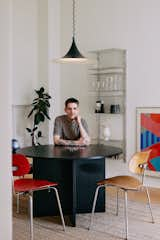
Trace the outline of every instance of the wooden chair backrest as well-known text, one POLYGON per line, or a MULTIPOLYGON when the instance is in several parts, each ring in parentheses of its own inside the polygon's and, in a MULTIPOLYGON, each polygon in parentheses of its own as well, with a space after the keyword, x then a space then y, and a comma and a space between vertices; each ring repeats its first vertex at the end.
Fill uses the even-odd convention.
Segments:
POLYGON ((129 169, 132 173, 139 174, 143 174, 144 170, 145 169, 141 167, 141 164, 147 163, 151 150, 147 150, 149 151, 136 152, 131 159, 129 163, 129 169))

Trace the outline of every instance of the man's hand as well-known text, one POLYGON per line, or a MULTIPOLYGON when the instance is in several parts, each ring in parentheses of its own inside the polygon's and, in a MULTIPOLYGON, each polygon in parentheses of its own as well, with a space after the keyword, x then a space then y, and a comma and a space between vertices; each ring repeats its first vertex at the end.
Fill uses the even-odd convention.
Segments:
POLYGON ((82 137, 77 140, 67 140, 61 139, 59 135, 55 135, 57 136, 54 136, 54 142, 56 145, 71 146, 69 145, 74 146, 84 146, 89 145, 89 141, 88 143, 87 139, 85 139, 82 137))
POLYGON ((87 140, 81 137, 80 139, 76 141, 76 144, 81 146, 85 145, 84 146, 88 145, 88 144, 87 140))
POLYGON ((76 119, 79 126, 80 132, 80 139, 76 141, 78 141, 77 145, 89 145, 90 143, 90 138, 88 134, 84 128, 82 124, 81 117, 80 115, 77 115, 76 119))
POLYGON ((79 115, 77 115, 76 119, 78 124, 80 125, 81 123, 81 116, 79 115))

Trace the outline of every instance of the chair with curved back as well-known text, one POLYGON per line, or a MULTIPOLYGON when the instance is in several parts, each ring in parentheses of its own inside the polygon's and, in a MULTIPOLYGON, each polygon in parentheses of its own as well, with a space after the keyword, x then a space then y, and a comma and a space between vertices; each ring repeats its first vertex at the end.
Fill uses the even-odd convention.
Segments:
POLYGON ((29 203, 30 223, 30 239, 33 240, 33 200, 32 198, 35 191, 45 190, 47 189, 49 191, 54 190, 56 197, 59 210, 63 227, 63 228, 65 232, 65 224, 63 215, 60 201, 59 196, 57 189, 58 183, 54 182, 51 182, 47 180, 39 180, 27 178, 24 178, 24 175, 29 173, 31 167, 29 163, 27 158, 23 155, 14 153, 12 156, 13 176, 15 176, 20 177, 20 178, 13 180, 13 191, 15 195, 19 194, 17 195, 25 194, 29 196, 29 203))
POLYGON ((93 223, 93 219, 98 195, 99 189, 107 186, 116 187, 117 191, 117 210, 116 215, 118 215, 118 193, 119 189, 123 190, 124 191, 125 205, 125 239, 128 239, 128 219, 127 204, 127 200, 128 194, 127 196, 128 191, 139 191, 143 189, 145 189, 148 201, 150 212, 151 213, 152 223, 154 223, 154 221, 150 202, 150 198, 149 194, 148 189, 147 187, 143 185, 145 170, 147 166, 147 163, 151 150, 148 151, 140 152, 135 153, 131 159, 129 163, 129 169, 132 173, 139 174, 142 176, 141 182, 138 178, 131 176, 124 175, 122 176, 116 176, 102 180, 97 183, 97 187, 95 193, 92 210, 91 219, 89 229, 90 229, 93 223))

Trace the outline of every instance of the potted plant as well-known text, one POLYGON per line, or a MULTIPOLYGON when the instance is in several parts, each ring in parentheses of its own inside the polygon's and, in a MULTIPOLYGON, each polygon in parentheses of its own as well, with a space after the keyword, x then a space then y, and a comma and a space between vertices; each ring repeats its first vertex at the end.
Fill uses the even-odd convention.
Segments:
POLYGON ((50 119, 48 112, 50 106, 50 102, 48 101, 52 98, 51 97, 48 93, 46 93, 44 88, 42 86, 39 90, 35 90, 37 97, 33 99, 32 106, 32 108, 29 114, 28 113, 28 118, 30 118, 33 114, 33 127, 31 128, 26 128, 26 129, 30 134, 32 138, 32 145, 40 145, 39 138, 43 137, 42 136, 42 132, 39 129, 39 125, 40 123, 45 121, 45 119, 51 120, 50 119))

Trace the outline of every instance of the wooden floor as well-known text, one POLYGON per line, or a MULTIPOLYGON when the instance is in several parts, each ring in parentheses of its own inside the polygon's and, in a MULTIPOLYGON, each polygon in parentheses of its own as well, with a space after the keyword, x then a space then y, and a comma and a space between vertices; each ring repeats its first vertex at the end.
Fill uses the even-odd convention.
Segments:
MULTIPOLYGON (((128 199, 135 201, 144 202, 148 201, 147 200, 145 191, 141 192, 143 191, 137 192, 129 191, 128 194, 128 199)), ((149 190, 151 201, 151 202, 155 203, 159 203, 160 205, 160 188, 148 188, 149 190)), ((112 187, 108 187, 107 190, 108 194, 111 194, 116 195, 116 189, 112 187)), ((123 192, 122 189, 120 192, 120 196, 123 197, 123 192)))

